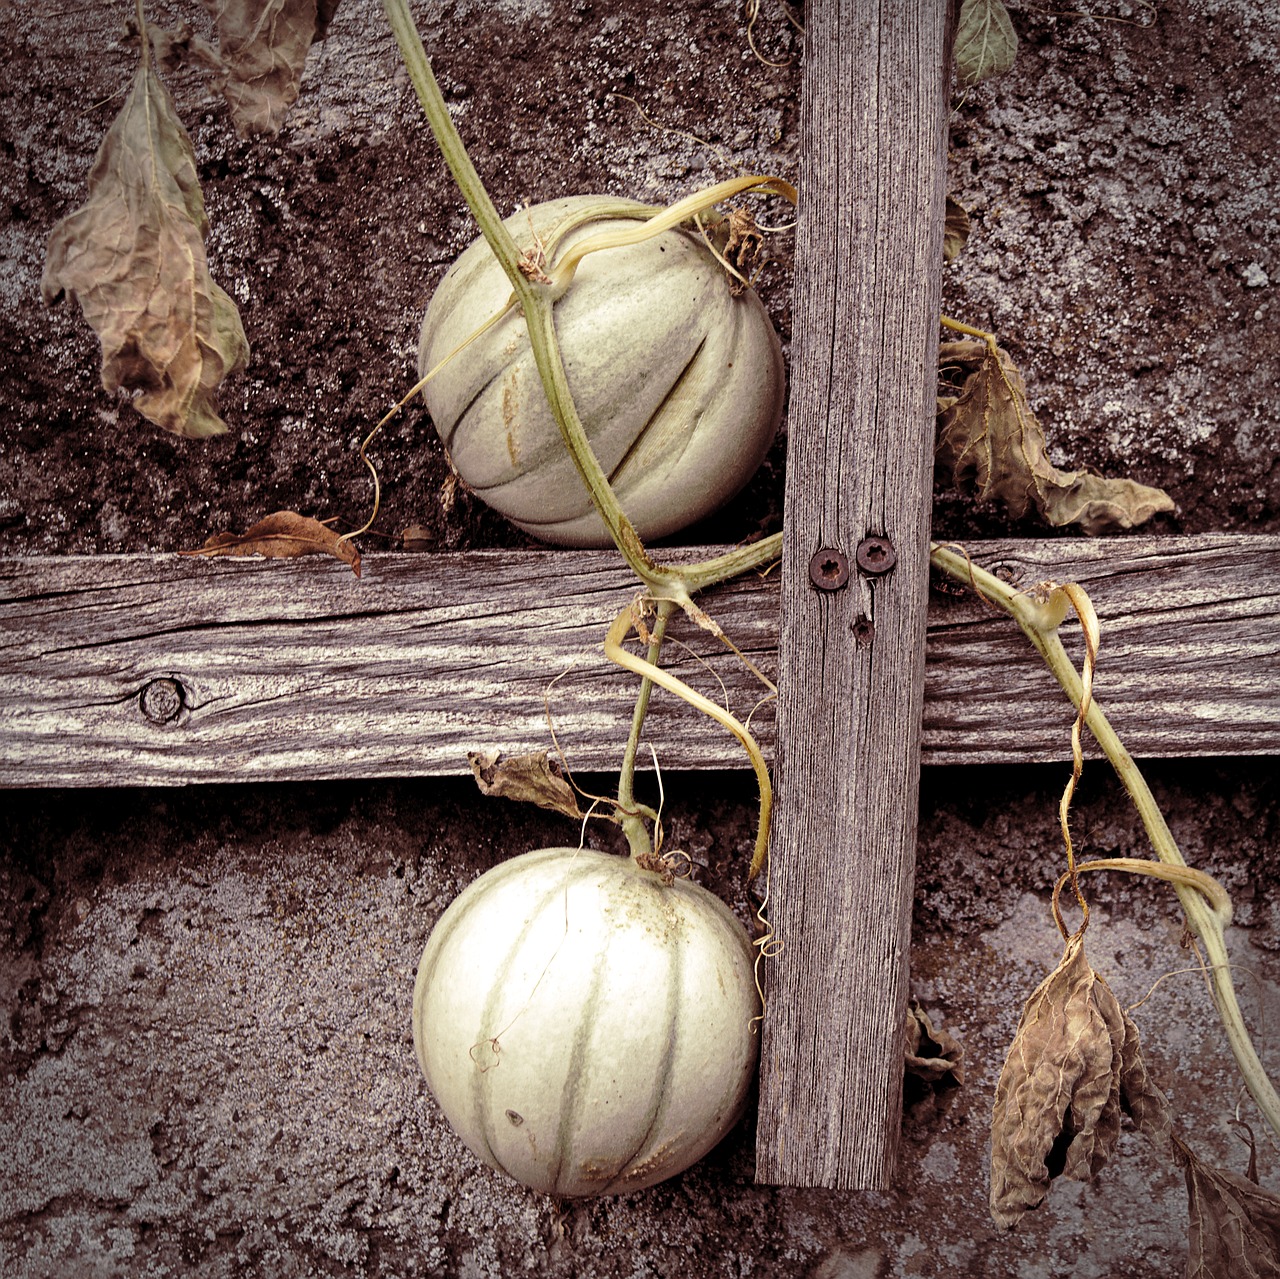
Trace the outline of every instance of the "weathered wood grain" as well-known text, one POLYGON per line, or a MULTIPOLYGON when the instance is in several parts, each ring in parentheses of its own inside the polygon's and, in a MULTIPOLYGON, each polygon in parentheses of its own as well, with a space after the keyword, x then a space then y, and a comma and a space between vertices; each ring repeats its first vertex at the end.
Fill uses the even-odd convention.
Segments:
MULTIPOLYGON (((615 554, 481 553, 463 555, 367 557, 359 580, 345 566, 317 559, 263 563, 144 556, 12 561, 0 563, 0 704, 4 720, 0 767, 7 785, 154 784, 257 779, 364 777, 466 772, 468 749, 538 750, 549 746, 547 706, 571 766, 587 770, 617 766, 629 723, 635 680, 605 661, 600 647, 607 624, 636 592, 615 554), (144 712, 143 694, 156 681, 175 681, 183 691, 177 715, 158 724, 144 712)), ((765 586, 745 585, 741 613, 755 628, 740 637, 746 652, 771 641, 773 599, 765 586), (750 617, 753 592, 763 613, 750 617)), ((721 761, 733 753, 698 723, 673 730, 674 767, 696 761, 699 739, 721 761)), ((662 745, 673 711, 655 698, 652 737, 662 745)))
MULTIPOLYGON (((634 681, 605 662, 599 647, 605 627, 634 591, 611 552, 367 556, 363 578, 321 560, 261 562, 203 561, 167 556, 103 556, 0 561, 0 786, 164 785, 245 780, 321 779, 467 773, 466 750, 491 746, 516 751, 549 747, 544 697, 574 767, 615 770, 630 713, 634 681), (185 691, 176 719, 155 724, 142 713, 141 692, 156 679, 174 679, 185 691)), ((1097 694, 1133 753, 1141 757, 1280 753, 1280 536, 1227 536, 977 542, 968 547, 976 561, 1021 582, 1079 580, 1094 597, 1104 625, 1097 694)), ((1068 758, 1069 705, 1013 623, 975 600, 934 593, 930 602, 922 758, 926 764, 1043 762, 1068 758)), ((720 728, 659 693, 648 732, 665 768, 745 768, 747 758, 720 728)), ((776 674, 778 576, 736 584, 704 600, 731 637, 769 674, 776 674)), ((683 676, 745 716, 765 691, 714 639, 682 622, 676 632, 708 665, 673 644, 667 655, 683 676)), ((774 706, 765 702, 751 720, 767 753, 772 753, 774 706)))
POLYGON ((904 1016, 917 827, 928 583, 926 554, 932 490, 933 427, 946 162, 947 6, 934 0, 821 0, 806 7, 799 220, 793 293, 794 318, 780 612, 778 733, 770 915, 785 945, 767 971, 755 1177, 766 1184, 881 1189, 891 1181, 899 1129, 904 1016), (873 536, 898 565, 882 576, 854 568, 859 545, 873 536), (841 590, 816 589, 809 579, 812 560, 839 564, 843 554, 851 575, 841 590))

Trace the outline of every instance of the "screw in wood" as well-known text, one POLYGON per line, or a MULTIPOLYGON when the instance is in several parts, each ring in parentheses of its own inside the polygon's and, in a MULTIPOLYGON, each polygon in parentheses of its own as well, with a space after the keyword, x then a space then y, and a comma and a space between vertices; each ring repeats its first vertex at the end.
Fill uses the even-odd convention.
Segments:
POLYGON ((839 550, 832 548, 822 548, 811 559, 809 567, 810 579, 814 586, 821 590, 829 591, 838 589, 847 583, 849 576, 848 558, 839 550))
POLYGON ((887 538, 878 536, 868 536, 860 542, 855 553, 855 559, 859 568, 865 575, 872 576, 882 575, 892 570, 896 564, 896 552, 892 544, 887 538))
POLYGON ((168 723, 178 718, 185 704, 184 689, 178 681, 170 678, 160 678, 151 681, 142 688, 139 697, 139 706, 145 718, 156 724, 168 723))

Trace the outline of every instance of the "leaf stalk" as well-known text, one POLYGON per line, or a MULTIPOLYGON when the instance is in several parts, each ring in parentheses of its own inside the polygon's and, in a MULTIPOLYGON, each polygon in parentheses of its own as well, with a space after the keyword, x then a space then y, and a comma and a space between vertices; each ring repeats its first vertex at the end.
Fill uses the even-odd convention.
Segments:
MULTIPOLYGON (((1142 773, 1097 702, 1090 697, 1057 632, 1061 619, 1045 607, 976 565, 956 548, 932 543, 931 562, 955 580, 970 587, 1014 618, 1077 709, 1085 705, 1083 720, 1119 778, 1136 809, 1159 861, 1172 868, 1189 869, 1142 773)), ((1212 993, 1230 1047, 1247 1088, 1273 1132, 1280 1136, 1280 1099, 1261 1062, 1241 1014, 1232 979, 1224 929, 1230 917, 1213 898, 1207 897, 1201 885, 1183 876, 1171 877, 1189 929, 1204 945, 1212 993)))

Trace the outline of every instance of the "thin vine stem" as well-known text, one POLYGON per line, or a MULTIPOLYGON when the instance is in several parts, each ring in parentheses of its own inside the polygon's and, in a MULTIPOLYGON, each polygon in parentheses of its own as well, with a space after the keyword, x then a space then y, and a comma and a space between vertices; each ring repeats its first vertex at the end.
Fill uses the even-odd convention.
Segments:
MULTIPOLYGON (((653 688, 652 678, 647 674, 642 677, 619 777, 617 793, 617 811, 619 823, 627 837, 633 859, 654 853, 654 844, 643 818, 651 811, 636 804, 634 793, 634 777, 637 754, 653 688)), ((659 661, 666 630, 674 605, 668 601, 658 602, 645 661, 656 668, 659 661)))
MULTIPOLYGON (((451 172, 480 229, 512 285, 513 296, 523 312, 534 357, 550 407, 564 441, 592 501, 621 555, 655 600, 669 600, 689 610, 694 593, 777 558, 772 547, 757 544, 699 564, 676 568, 654 562, 621 506, 589 442, 569 388, 554 324, 553 305, 564 285, 526 272, 528 263, 489 196, 448 111, 406 0, 384 0, 384 9, 427 120, 451 172)), ((794 199, 794 188, 776 178, 734 179, 711 190, 716 200, 729 191, 766 190, 794 199)), ((684 199, 656 217, 687 216, 705 205, 706 196, 684 199)), ((610 247, 601 239, 596 248, 610 247)), ((604 208, 617 202, 601 201, 604 208)))
POLYGON ((766 763, 758 744, 748 729, 731 713, 696 691, 668 671, 654 665, 624 648, 623 643, 636 622, 630 606, 620 613, 611 626, 604 642, 604 650, 607 657, 618 665, 644 677, 673 693, 723 726, 737 738, 746 751, 755 771, 760 795, 760 808, 756 839, 748 874, 748 882, 752 882, 766 863, 773 793, 766 763))
MULTIPOLYGON (((1127 857, 1096 858, 1074 864, 1075 874, 1097 871, 1119 871, 1162 880, 1174 885, 1183 885, 1200 893, 1208 907, 1219 919, 1224 927, 1229 924, 1232 916, 1232 905, 1228 893, 1218 882, 1206 873, 1190 866, 1179 866, 1147 859, 1127 857)), ((1055 911, 1062 890, 1072 877, 1069 871, 1058 878, 1053 893, 1055 911)))
MULTIPOLYGON (((1173 883, 1189 929, 1204 945, 1213 996, 1229 1044, 1247 1088, 1273 1131, 1280 1136, 1280 1099, 1259 1058, 1241 1014, 1232 979, 1224 931, 1230 914, 1207 900, 1200 887, 1178 878, 1173 883)), ((959 582, 969 586, 1015 619, 1078 710, 1086 697, 1085 686, 1057 631, 1066 611, 1060 596, 1044 604, 1025 595, 974 564, 956 548, 935 544, 931 546, 931 563, 959 582)), ((1186 863, 1147 782, 1096 700, 1089 698, 1083 720, 1122 783, 1142 821, 1157 858, 1170 867, 1186 869, 1186 863)))

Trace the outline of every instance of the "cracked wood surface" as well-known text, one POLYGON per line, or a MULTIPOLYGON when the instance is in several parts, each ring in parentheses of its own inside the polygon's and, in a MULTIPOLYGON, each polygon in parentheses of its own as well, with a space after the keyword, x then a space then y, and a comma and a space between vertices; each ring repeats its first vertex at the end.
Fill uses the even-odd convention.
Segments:
MULTIPOLYGON (((571 765, 581 770, 616 769, 631 711, 635 681, 605 661, 600 647, 606 625, 636 592, 613 553, 528 552, 368 556, 359 580, 345 566, 318 559, 260 562, 143 555, 0 560, 0 783, 13 787, 143 785, 466 773, 468 749, 538 750, 550 747, 546 702, 571 765)), ((1280 536, 1227 536, 974 542, 973 559, 1019 582, 1078 580, 1095 600, 1104 627, 1096 696, 1137 756, 1280 754, 1280 536)), ((1070 706, 1014 624, 977 599, 933 592, 930 601, 922 755, 925 764, 1036 762, 1067 759, 1070 706)), ((764 688, 715 639, 682 621, 666 659, 682 676, 750 721, 771 754, 774 710, 764 688)), ((746 768, 746 756, 722 729, 659 692, 648 732, 664 768, 746 768)), ((730 586, 702 600, 737 645, 770 675, 776 674, 777 573, 730 586)))
POLYGON ((770 918, 786 944, 766 972, 767 1017, 762 1029, 756 1180, 765 1184, 879 1190, 891 1185, 900 1124, 903 1029, 917 825, 928 598, 927 548, 931 513, 948 107, 948 6, 924 0, 816 0, 805 12, 798 225, 796 241, 780 615, 778 724, 770 918), (853 566, 858 546, 870 537, 889 539, 898 566, 886 575, 853 574, 844 590, 814 590, 806 578, 835 549, 853 566))

